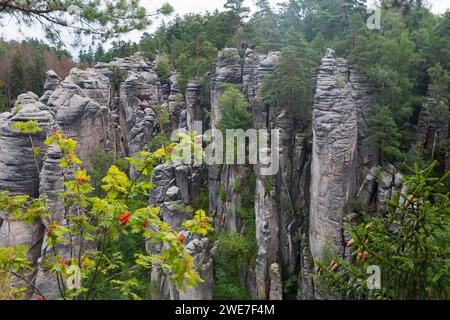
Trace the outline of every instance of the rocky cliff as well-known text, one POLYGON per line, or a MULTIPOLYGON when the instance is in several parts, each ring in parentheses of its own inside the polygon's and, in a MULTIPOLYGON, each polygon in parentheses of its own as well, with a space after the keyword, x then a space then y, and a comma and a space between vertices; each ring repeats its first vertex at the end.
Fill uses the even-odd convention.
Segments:
MULTIPOLYGON (((368 120, 373 109, 372 93, 366 79, 352 70, 345 60, 336 57, 332 50, 328 50, 315 76, 316 85, 311 124, 306 128, 297 127, 291 110, 282 106, 263 104, 261 90, 264 79, 276 66, 281 53, 275 52, 264 55, 248 49, 243 58, 236 49, 225 49, 220 52, 212 71, 202 80, 190 81, 184 95, 179 90, 175 73, 168 79, 160 78, 155 71, 155 64, 137 56, 121 59, 86 70, 73 69, 68 77, 62 81, 53 71, 47 72, 46 93, 40 98, 29 92, 19 97, 20 109, 0 115, 0 188, 19 194, 47 195, 54 220, 65 225, 65 207, 57 196, 62 191, 65 179, 56 163, 60 156, 57 150, 44 148, 42 140, 58 128, 79 142, 77 151, 89 170, 92 152, 98 148, 121 156, 131 156, 147 148, 148 143, 161 129, 159 108, 166 109, 170 116, 170 129, 194 129, 195 121, 200 121, 205 129, 216 128, 222 115, 219 100, 225 89, 222 84, 236 84, 250 103, 254 129, 264 129, 269 141, 274 141, 273 130, 278 129, 280 143, 278 147, 280 168, 275 175, 264 175, 264 165, 162 165, 156 168, 153 180, 155 186, 150 195, 150 204, 160 206, 162 218, 175 229, 179 229, 183 220, 190 217, 198 199, 206 195, 209 201, 209 212, 218 233, 229 235, 235 233, 252 237, 256 245, 254 256, 240 272, 239 278, 249 297, 261 299, 280 299, 293 293, 302 299, 314 299, 313 259, 322 259, 324 250, 329 248, 345 256, 345 236, 342 227, 346 205, 350 197, 359 197, 369 204, 399 184, 396 172, 385 173, 379 185, 376 180, 376 155, 368 140, 368 120), (34 162, 30 139, 11 130, 10 125, 16 121, 37 120, 44 131, 32 137, 34 145, 43 147, 40 156, 34 162)), ((0 233, 3 246, 27 245, 31 247, 30 256, 34 263, 34 270, 28 277, 40 291, 53 298, 57 298, 57 291, 42 264, 46 255, 45 222, 27 226, 4 215, 0 215, 0 233)), ((171 299, 213 299, 216 243, 199 237, 187 240, 188 251, 193 255, 197 268, 205 282, 194 289, 180 293, 155 265, 149 277, 157 289, 154 298, 171 299)))

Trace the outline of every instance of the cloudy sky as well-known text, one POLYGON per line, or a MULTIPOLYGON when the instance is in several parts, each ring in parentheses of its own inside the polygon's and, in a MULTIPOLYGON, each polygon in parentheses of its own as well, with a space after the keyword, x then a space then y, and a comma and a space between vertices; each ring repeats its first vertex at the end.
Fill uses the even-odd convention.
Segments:
MULTIPOLYGON (((226 0, 141 0, 141 3, 145 5, 151 12, 160 7, 163 3, 168 2, 175 8, 175 13, 182 15, 188 13, 202 13, 208 11, 213 11, 216 9, 223 10, 223 6, 226 0)), ((0 28, 0 37, 1 37, 7 40, 21 40, 26 37, 32 37, 44 39, 44 35, 41 30, 37 29, 22 28, 21 30, 15 25, 13 20, 3 19, 0 28)), ((427 0, 428 4, 431 5, 432 11, 436 13, 442 13, 450 8, 450 0, 427 0)), ((139 40, 141 33, 134 32, 122 36, 122 40, 130 40, 135 41, 139 40)), ((246 0, 246 5, 254 9, 254 0, 246 0)), ((154 30, 161 21, 155 21, 148 31, 154 30)), ((272 5, 282 2, 286 2, 283 0, 269 0, 272 5)), ((69 48, 72 52, 76 53, 78 49, 69 48)), ((374 1, 370 0, 367 2, 371 3, 374 1)), ((167 20, 171 18, 163 18, 167 20)))

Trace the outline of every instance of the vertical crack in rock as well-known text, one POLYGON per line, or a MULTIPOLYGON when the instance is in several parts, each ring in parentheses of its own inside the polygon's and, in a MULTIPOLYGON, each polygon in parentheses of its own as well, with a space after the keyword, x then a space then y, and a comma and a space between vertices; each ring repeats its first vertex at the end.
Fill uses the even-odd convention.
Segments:
MULTIPOLYGON (((148 143, 161 129, 159 109, 169 112, 169 130, 194 129, 194 121, 201 121, 207 127, 216 128, 221 116, 219 98, 225 91, 223 84, 237 84, 250 104, 254 128, 267 130, 268 141, 272 141, 271 130, 276 128, 280 134, 280 170, 273 176, 261 175, 261 165, 245 166, 232 165, 212 166, 163 164, 155 169, 149 203, 161 208, 161 218, 176 230, 180 230, 182 221, 192 217, 192 209, 204 189, 208 188, 209 211, 218 232, 244 234, 246 226, 239 212, 243 194, 233 191, 238 181, 248 181, 250 176, 256 176, 254 200, 256 253, 255 261, 239 271, 240 282, 252 299, 283 299, 283 285, 287 279, 298 279, 298 298, 311 299, 315 296, 313 276, 314 259, 321 259, 325 246, 332 246, 340 256, 345 256, 343 245, 346 236, 342 231, 342 216, 347 200, 355 195, 367 202, 376 202, 381 211, 385 203, 380 199, 398 192, 399 178, 395 172, 383 172, 380 185, 376 183, 376 153, 370 145, 368 123, 373 110, 373 99, 368 80, 350 69, 345 60, 337 58, 332 50, 328 50, 319 69, 311 75, 316 83, 312 122, 313 142, 308 130, 297 128, 291 109, 277 105, 267 105, 263 102, 261 89, 265 77, 273 71, 280 56, 279 52, 260 54, 248 48, 242 59, 238 50, 228 48, 220 52, 212 70, 203 80, 188 81, 185 98, 179 90, 176 72, 164 80, 155 73, 155 64, 137 56, 117 59, 107 64, 101 63, 87 70, 73 69, 63 82, 52 70, 46 73, 45 94, 40 98, 32 93, 21 95, 18 100, 23 107, 15 113, 0 114, 0 188, 18 194, 47 195, 52 219, 64 225, 67 210, 58 195, 64 190, 63 182, 71 176, 64 177, 58 165, 60 155, 58 149, 43 147, 45 137, 58 129, 78 141, 77 151, 86 168, 91 169, 90 159, 93 151, 98 148, 120 156, 136 156, 139 151, 148 149, 148 143), (42 146, 42 152, 35 164, 29 138, 10 129, 12 122, 36 120, 44 130, 33 138, 37 146, 42 146), (204 90, 211 87, 208 103, 204 90), (205 110, 211 110, 208 124, 205 110)), ((43 222, 28 226, 0 213, 0 246, 28 244, 34 268, 28 277, 48 297, 56 299, 59 294, 55 281, 45 267, 45 260, 48 255, 43 222)), ((180 292, 156 265, 148 278, 156 287, 153 298, 212 300, 214 279, 212 244, 205 237, 186 238, 187 251, 193 256, 195 267, 205 281, 196 288, 180 292)), ((68 257, 71 253, 62 245, 61 256, 68 257)), ((147 247, 148 252, 157 254, 162 248, 147 247)))
POLYGON ((357 113, 351 90, 351 85, 348 80, 349 69, 346 60, 336 58, 333 50, 328 49, 319 69, 317 79, 317 84, 313 114, 313 149, 311 171, 311 202, 309 240, 312 255, 315 260, 322 260, 325 247, 335 251, 341 257, 344 252, 341 235, 342 219, 344 208, 349 197, 354 195, 357 163, 358 130, 357 113))

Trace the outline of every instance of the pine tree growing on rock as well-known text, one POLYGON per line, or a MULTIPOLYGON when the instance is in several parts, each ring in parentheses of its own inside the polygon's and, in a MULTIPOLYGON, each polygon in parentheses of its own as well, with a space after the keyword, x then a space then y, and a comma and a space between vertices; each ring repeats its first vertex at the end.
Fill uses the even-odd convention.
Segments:
POLYGON ((403 156, 399 149, 400 145, 401 134, 395 121, 392 112, 388 106, 379 106, 371 120, 372 124, 372 132, 371 139, 378 149, 381 157, 381 164, 384 165, 388 161, 399 161, 403 156))

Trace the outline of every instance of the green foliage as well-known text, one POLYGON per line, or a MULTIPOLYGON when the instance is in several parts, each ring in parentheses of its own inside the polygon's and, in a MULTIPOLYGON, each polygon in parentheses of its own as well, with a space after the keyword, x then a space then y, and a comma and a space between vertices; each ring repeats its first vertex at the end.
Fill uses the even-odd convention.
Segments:
MULTIPOLYGON (((161 163, 173 161, 171 151, 176 148, 176 144, 151 152, 139 152, 139 158, 127 158, 128 163, 134 167, 135 177, 131 178, 116 165, 111 165, 102 179, 100 187, 105 193, 96 192, 86 171, 80 168, 81 162, 75 154, 76 142, 57 131, 46 139, 45 144, 57 146, 61 152, 60 167, 65 178, 64 191, 58 197, 64 201, 67 225, 58 224, 49 213, 45 196, 32 200, 26 195, 12 196, 7 190, 0 193, 0 210, 6 214, 30 224, 39 219, 45 226, 46 242, 50 249, 42 264, 57 282, 60 296, 64 299, 93 299, 108 290, 117 292, 107 296, 131 299, 140 299, 148 294, 150 288, 142 286, 139 281, 143 276, 143 270, 147 270, 157 264, 181 290, 194 287, 202 281, 194 268, 193 258, 187 253, 179 234, 160 218, 160 208, 148 206, 148 192, 153 187, 151 180, 155 167, 161 163), (162 251, 157 255, 150 255, 145 251, 146 246, 162 246, 162 251), (126 242, 130 241, 137 246, 122 251, 121 240, 126 242), (70 250, 60 251, 62 245, 70 250), (75 245, 72 238, 80 239, 75 245)), ((183 227, 186 232, 193 235, 198 234, 205 236, 213 229, 205 212, 200 209, 195 212, 192 220, 184 222, 183 227)), ((27 133, 35 131, 36 123, 26 123, 17 127, 27 133)), ((1 278, 0 285, 10 287, 10 273, 1 278)), ((111 157, 101 155, 102 166, 109 161, 111 157)), ((99 172, 106 168, 93 168, 99 172)))
POLYGON ((31 262, 27 258, 28 247, 19 246, 14 248, 0 248, 0 300, 12 300, 23 299, 26 295, 26 289, 12 286, 12 281, 22 280, 20 274, 27 270, 31 269, 31 262))
POLYGON ((155 105, 153 108, 157 114, 158 115, 159 123, 159 128, 161 132, 165 132, 167 127, 169 126, 170 121, 170 117, 169 110, 160 105, 155 105))
POLYGON ((313 86, 311 78, 311 70, 314 64, 314 53, 307 42, 302 38, 301 43, 298 47, 289 46, 283 49, 281 57, 274 71, 264 81, 262 92, 263 101, 269 105, 274 105, 285 108, 294 114, 295 118, 301 126, 306 127, 309 123, 313 100, 313 86))
POLYGON ((159 125, 159 131, 151 140, 148 144, 149 150, 156 150, 159 148, 167 146, 170 144, 170 133, 168 129, 170 122, 170 115, 168 109, 163 107, 160 105, 155 105, 153 108, 156 113, 158 117, 159 125))
POLYGON ((297 299, 298 285, 298 277, 299 276, 295 275, 288 278, 288 279, 283 282, 283 295, 284 299, 289 300, 295 300, 297 299))
POLYGON ((218 194, 219 192, 219 197, 222 201, 226 201, 227 197, 227 193, 225 188, 222 185, 219 189, 218 194))
POLYGON ((248 299, 248 297, 245 289, 241 286, 239 278, 239 271, 249 264, 248 257, 253 256, 254 249, 245 238, 236 233, 233 233, 229 235, 219 235, 217 242, 217 251, 214 256, 215 268, 215 275, 214 298, 219 300, 232 299, 248 299))
POLYGON ((34 133, 42 132, 42 130, 39 126, 39 124, 37 120, 30 120, 26 122, 16 122, 10 126, 12 129, 16 129, 20 131, 23 134, 36 134, 34 133))
POLYGON ((194 206, 196 208, 194 209, 209 208, 209 192, 207 188, 208 187, 203 187, 199 194, 198 198, 194 206))
POLYGON ((125 80, 123 75, 119 68, 115 66, 113 68, 113 82, 117 91, 118 89, 119 91, 121 83, 125 80))
POLYGON ((270 194, 270 193, 273 189, 274 186, 273 179, 271 176, 266 176, 264 179, 264 189, 266 194, 270 194))
POLYGON ((166 79, 170 77, 171 73, 171 69, 170 64, 168 58, 164 56, 157 61, 156 67, 156 71, 159 76, 166 79))
POLYGON ((89 173, 91 177, 91 183, 95 190, 94 193, 98 196, 105 195, 105 192, 100 188, 101 184, 101 180, 105 177, 107 173, 109 168, 113 165, 117 166, 120 170, 124 172, 128 172, 129 167, 129 163, 124 159, 117 158, 114 154, 105 152, 102 149, 96 148, 92 153, 90 160, 90 162, 92 169, 89 173))
POLYGON ((251 127, 252 119, 250 111, 250 106, 248 102, 244 96, 236 86, 229 84, 224 84, 220 87, 224 89, 224 93, 220 95, 219 102, 220 107, 222 112, 222 115, 218 123, 218 127, 224 134, 227 129, 243 129, 244 131, 251 127))
POLYGON ((250 10, 249 8, 244 6, 244 0, 227 0, 225 4, 224 3, 224 8, 228 9, 239 15, 239 16, 244 15, 250 12, 250 10))
POLYGON ((337 73, 336 80, 339 87, 344 87, 347 80, 346 79, 345 75, 344 75, 340 73, 338 75, 337 73))
POLYGON ((79 53, 79 57, 80 63, 89 65, 90 66, 94 65, 96 61, 94 52, 92 47, 90 45, 88 49, 89 50, 81 49, 79 53))
POLYGON ((233 184, 232 190, 236 193, 240 193, 241 191, 242 184, 240 179, 236 179, 233 184))
POLYGON ((386 160, 391 161, 398 161, 402 160, 403 156, 400 150, 401 140, 401 135, 398 128, 391 111, 388 106, 379 106, 376 110, 374 115, 371 120, 371 128, 372 132, 370 137, 375 146, 379 149, 381 156, 381 162, 383 166, 386 160))
MULTIPOLYGON (((13 0, 2 3, 2 14, 11 17, 19 26, 23 25, 41 27, 45 32, 48 39, 63 46, 62 33, 65 28, 69 29, 72 36, 75 36, 75 40, 80 41, 82 36, 90 36, 95 40, 105 41, 115 37, 119 34, 128 32, 134 30, 143 30, 151 23, 150 16, 145 7, 141 5, 140 1, 130 0, 123 0, 114 2, 79 0, 75 2, 71 0, 51 1, 29 1, 13 0)), ((166 15, 173 13, 173 9, 169 4, 165 4, 153 14, 166 15)))
POLYGON ((351 262, 336 258, 327 266, 328 262, 317 262, 319 270, 321 285, 325 295, 338 296, 349 299, 449 299, 449 287, 448 267, 449 263, 448 248, 450 229, 450 196, 447 188, 450 175, 449 171, 443 177, 434 177, 433 172, 439 163, 435 163, 422 169, 418 164, 409 169, 410 173, 403 176, 406 193, 398 192, 389 203, 387 216, 376 216, 370 215, 365 218, 367 222, 357 226, 349 225, 348 230, 352 238, 346 246, 353 247, 353 258, 351 262), (366 281, 369 276, 366 272, 367 266, 375 265, 381 268, 382 290, 368 290, 366 281))
POLYGON ((24 88, 25 82, 25 72, 23 66, 24 64, 21 57, 18 53, 15 53, 12 58, 11 65, 11 88, 12 86, 11 95, 14 97, 16 97, 24 92, 25 86, 24 88))
POLYGON ((450 72, 444 69, 440 64, 436 64, 436 65, 428 69, 428 74, 430 78, 430 90, 429 94, 434 100, 434 102, 431 111, 431 116, 430 120, 434 122, 448 122, 450 117, 449 105, 450 97, 450 72))
POLYGON ((194 218, 191 220, 183 223, 183 227, 190 231, 192 233, 201 235, 205 236, 209 233, 213 231, 214 231, 214 229, 210 224, 210 220, 207 216, 205 211, 203 210, 197 210, 194 214, 194 218))
POLYGON ((244 235, 249 243, 253 243, 256 248, 256 237, 255 214, 255 201, 256 181, 256 177, 254 172, 250 172, 240 183, 240 189, 239 193, 241 198, 237 208, 237 212, 240 218, 242 219, 244 228, 244 235))
POLYGON ((0 80, 0 113, 5 112, 6 110, 6 97, 4 91, 4 81, 2 80, 0 80))
POLYGON ((253 267, 255 263, 257 249, 256 238, 255 215, 255 202, 256 177, 253 172, 249 172, 244 178, 239 180, 240 190, 240 201, 237 207, 237 212, 243 224, 242 234, 232 233, 230 235, 222 234, 218 236, 218 248, 217 255, 214 256, 215 283, 214 290, 214 299, 247 299, 249 298, 245 289, 240 282, 240 274, 253 267))
POLYGON ((95 50, 94 58, 96 62, 109 62, 105 56, 105 51, 102 45, 100 43, 97 47, 96 52, 95 50))
POLYGON ((33 52, 32 63, 29 70, 27 70, 28 78, 32 79, 31 84, 30 90, 39 96, 42 96, 44 92, 45 74, 46 70, 46 63, 44 59, 43 52, 43 48, 39 48, 33 52))
POLYGON ((352 212, 358 213, 362 212, 363 208, 363 204, 361 200, 357 198, 350 198, 347 203, 347 209, 349 213, 354 213, 352 212))

